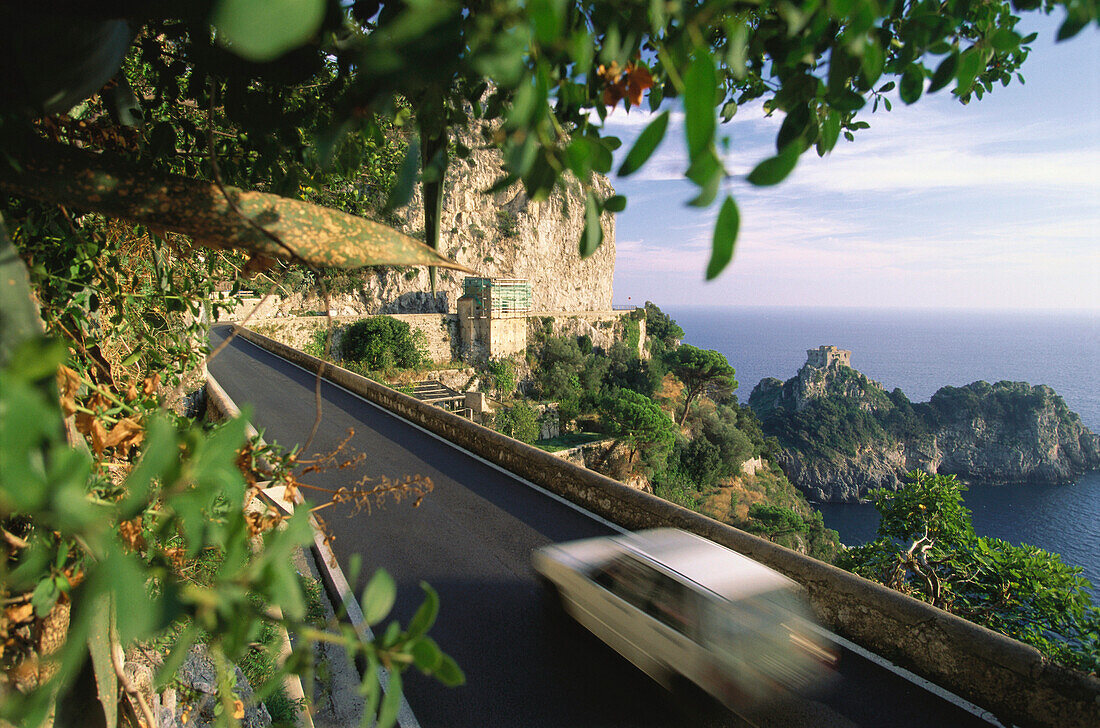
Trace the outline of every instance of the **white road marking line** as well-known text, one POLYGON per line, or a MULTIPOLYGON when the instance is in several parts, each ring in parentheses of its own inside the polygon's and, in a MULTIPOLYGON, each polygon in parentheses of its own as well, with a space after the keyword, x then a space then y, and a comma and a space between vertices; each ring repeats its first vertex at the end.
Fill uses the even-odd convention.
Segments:
POLYGON ((832 641, 858 655, 910 682, 945 701, 950 703, 995 726, 1003 726, 991 712, 949 691, 865 648, 812 622, 809 627, 825 638, 832 641))

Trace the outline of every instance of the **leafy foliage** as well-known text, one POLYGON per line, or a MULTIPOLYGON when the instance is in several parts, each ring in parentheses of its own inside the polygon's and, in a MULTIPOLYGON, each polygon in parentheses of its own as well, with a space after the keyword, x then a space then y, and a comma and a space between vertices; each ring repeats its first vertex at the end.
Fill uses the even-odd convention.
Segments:
MULTIPOLYGON (((5 593, 30 595, 29 603, 39 618, 50 617, 58 604, 112 603, 118 638, 125 643, 151 639, 184 620, 159 679, 168 680, 191 645, 203 634, 225 684, 229 661, 245 659, 265 624, 280 623, 303 638, 287 666, 270 674, 271 683, 280 683, 288 669, 305 669, 311 659, 311 640, 335 640, 373 664, 381 661, 401 669, 411 664, 446 681, 461 680, 448 661, 403 660, 416 651, 431 620, 422 620, 371 643, 341 632, 326 633, 307 622, 306 603, 290 557, 291 550, 313 540, 307 508, 286 519, 254 519, 243 508, 255 493, 237 463, 253 456, 244 436, 245 418, 234 420, 207 433, 183 420, 146 410, 140 458, 119 487, 99 476, 100 454, 68 446, 60 410, 44 388, 65 353, 61 347, 26 342, 0 372, 0 451, 4 468, 0 480, 0 519, 9 534, 2 571, 5 593), (202 560, 203 578, 195 579, 193 566, 202 555, 214 552, 219 558, 202 560), (268 612, 268 605, 280 605, 283 616, 278 620, 268 612), (253 552, 250 541, 262 536, 263 548, 253 552)), ((73 609, 66 642, 57 655, 59 669, 52 680, 44 676, 27 694, 6 692, 0 715, 19 724, 37 725, 48 710, 55 690, 66 691, 82 663, 95 609, 73 609)), ((364 691, 378 693, 377 678, 373 671, 364 679, 364 691)), ((103 451, 118 450, 121 444, 106 442, 103 451)), ((429 591, 428 610, 438 605, 429 591)), ((6 660, 20 657, 9 649, 6 660)))
POLYGON ((647 334, 652 352, 658 358, 663 352, 677 345, 684 336, 684 331, 670 316, 662 311, 657 305, 647 301, 644 308, 646 316, 647 334))
POLYGON ((657 390, 667 370, 661 359, 653 358, 644 360, 639 357, 636 348, 632 348, 628 342, 617 341, 607 354, 609 365, 603 382, 606 389, 630 389, 651 398, 657 390))
POLYGON ((511 395, 516 390, 516 374, 517 370, 515 362, 506 358, 498 358, 485 361, 485 370, 494 390, 501 396, 511 395))
POLYGON ((1016 546, 999 539, 976 536, 961 494, 964 488, 952 475, 931 475, 917 471, 909 474, 909 483, 899 491, 874 490, 871 497, 882 517, 875 542, 847 550, 839 564, 857 573, 1034 646, 1062 662, 1090 672, 1100 671, 1100 609, 1092 603, 1088 582, 1077 567, 1066 566, 1059 556, 1028 545, 1016 546))
MULTIPOLYGON (((739 105, 764 97, 767 111, 784 113, 774 156, 754 168, 749 181, 765 185, 781 181, 811 145, 821 154, 868 125, 856 117, 871 99, 875 108, 900 78, 902 100, 915 102, 923 77, 966 102, 1008 82, 1029 52, 1009 3, 789 3, 767 3, 747 9, 714 2, 617 7, 601 3, 500 3, 475 7, 438 0, 350 4, 313 0, 279 12, 250 0, 211 4, 121 2, 82 8, 77 15, 28 4, 0 10, 4 86, 0 133, 3 190, 47 202, 3 201, 20 258, 31 275, 48 333, 72 350, 63 396, 95 455, 65 446, 60 411, 46 386, 65 352, 4 333, 2 514, 29 546, 5 562, 4 582, 29 591, 40 614, 73 596, 89 604, 109 595, 123 640, 153 635, 179 613, 192 619, 181 645, 205 630, 227 686, 227 667, 267 618, 248 605, 249 590, 280 606, 294 628, 302 602, 287 568, 286 550, 306 537, 301 517, 266 533, 267 548, 257 557, 248 552, 249 524, 241 510, 248 486, 236 462, 243 439, 240 421, 209 433, 156 415, 158 381, 177 387, 202 360, 202 316, 224 306, 213 285, 270 265, 269 254, 283 249, 275 229, 295 235, 305 254, 317 241, 296 222, 345 220, 302 201, 356 215, 399 207, 410 199, 419 173, 424 195, 426 241, 437 248, 444 178, 451 158, 470 151, 450 141, 449 129, 476 119, 491 122, 487 140, 503 151, 502 187, 519 181, 536 202, 573 177, 585 191, 585 226, 578 248, 588 256, 603 240, 602 214, 623 209, 625 199, 601 197, 590 175, 609 172, 619 140, 601 133, 609 108, 683 98, 690 181, 698 188, 697 207, 714 203, 724 175, 716 113, 728 120, 739 105), (116 197, 106 209, 81 173, 101 165, 100 178, 140 192, 179 224, 185 199, 203 225, 180 228, 262 252, 246 262, 241 253, 200 249, 165 230, 157 215, 116 197), (175 578, 173 554, 192 560, 209 545, 225 552, 210 588, 186 584, 175 578), (105 456, 136 464, 121 484, 108 477, 105 456), (149 537, 145 547, 124 537, 137 515, 149 537), (76 57, 72 76, 34 58, 76 57), (237 205, 236 200, 270 200, 275 219, 263 208, 237 205), (83 101, 121 66, 101 95, 83 101), (75 108, 69 117, 43 117, 75 108)), ((451 685, 462 680, 456 666, 423 634, 435 617, 435 594, 426 589, 426 603, 405 632, 391 627, 376 643, 347 642, 367 660, 366 709, 384 725, 395 720, 402 669, 412 663, 451 685), (392 666, 392 689, 383 699, 373 678, 380 663, 392 666)), ((2 701, 3 718, 37 724, 45 713, 53 685, 2 701)), ((75 675, 89 624, 78 610, 60 659, 59 686, 75 675)), ((708 275, 715 276, 731 255, 736 227, 726 199, 708 275)), ((1096 4, 1067 0, 1060 40, 1097 20, 1096 4)), ((578 398, 603 377, 597 367, 580 367, 552 385, 578 398)), ((626 155, 635 169, 651 156, 664 135, 656 126, 626 155)), ((375 578, 362 599, 373 616, 391 599, 385 578, 375 578)), ((363 257, 333 255, 315 244, 321 260, 365 262, 363 257)), ((643 394, 617 398, 644 412, 643 394)), ((1020 10, 1050 9, 1028 1, 1020 10)), ((403 255, 413 242, 397 237, 403 255)))
POLYGON ((644 447, 646 461, 653 462, 662 458, 675 441, 674 426, 671 420, 656 403, 647 397, 631 390, 621 390, 615 394, 606 396, 598 405, 601 422, 606 432, 628 445, 630 461, 634 459, 639 449, 644 447))
POLYGON ((344 359, 356 362, 371 370, 386 370, 415 368, 429 360, 424 347, 417 339, 408 323, 388 316, 377 316, 363 319, 350 325, 344 333, 341 343, 341 352, 344 359))
POLYGON ((496 429, 504 434, 526 443, 533 443, 539 438, 540 426, 538 413, 531 405, 524 401, 519 401, 510 407, 500 410, 496 417, 496 429))
POLYGON ((738 387, 734 371, 723 354, 712 350, 704 350, 683 343, 665 357, 665 361, 670 370, 684 385, 684 402, 679 424, 683 424, 688 415, 691 404, 699 395, 705 392, 713 399, 724 399, 738 387))

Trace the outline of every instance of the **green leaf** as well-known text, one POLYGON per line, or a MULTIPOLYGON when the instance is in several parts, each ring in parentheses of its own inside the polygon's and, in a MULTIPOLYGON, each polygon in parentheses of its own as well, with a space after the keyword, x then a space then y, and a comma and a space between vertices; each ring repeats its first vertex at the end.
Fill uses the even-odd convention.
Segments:
POLYGON ((137 347, 132 353, 127 356, 120 362, 120 366, 124 367, 128 367, 135 363, 141 356, 143 352, 141 347, 137 347))
POLYGON ((579 249, 582 259, 593 255, 602 243, 603 237, 602 227, 600 223, 600 212, 599 205, 593 193, 589 192, 586 197, 585 214, 585 226, 579 242, 579 249))
POLYGON ((403 163, 398 171, 396 180, 389 194, 386 204, 386 209, 394 209, 406 205, 412 198, 421 161, 420 141, 418 136, 410 140, 403 163))
POLYGON ((144 565, 135 556, 122 553, 115 547, 104 561, 99 575, 104 581, 105 591, 111 591, 116 609, 117 628, 120 641, 125 645, 134 640, 147 638, 155 629, 163 628, 162 598, 150 595, 146 587, 146 582, 149 577, 144 565))
POLYGON ((932 93, 939 90, 948 84, 955 76, 958 65, 958 53, 951 53, 939 65, 933 75, 928 89, 928 93, 932 93))
POLYGON ((881 76, 883 71, 885 60, 885 56, 883 50, 876 41, 872 40, 865 45, 861 62, 861 67, 865 83, 864 88, 871 88, 878 80, 881 76))
POLYGON ((87 643, 97 689, 97 697, 103 709, 106 728, 116 728, 118 713, 118 679, 114 669, 110 651, 110 621, 111 600, 107 598, 94 599, 89 608, 91 612, 87 643))
POLYGON ((220 0, 212 12, 211 22, 217 30, 218 41, 241 57, 258 62, 269 61, 303 44, 315 34, 320 27, 325 11, 325 0, 220 0))
POLYGON ((909 104, 915 103, 921 95, 923 90, 924 76, 920 66, 914 63, 909 65, 904 71, 901 78, 899 92, 900 97, 904 103, 909 104))
MULTIPOLYGON (((1079 33, 1090 21, 1088 12, 1082 9, 1079 13, 1073 10, 1067 11, 1067 18, 1060 27, 1056 35, 1056 41, 1060 42, 1071 38, 1079 33)), ((1093 9, 1095 13, 1095 5, 1093 9)))
POLYGON ((361 600, 361 605, 366 623, 372 625, 379 623, 387 616, 392 608, 396 598, 396 584, 392 577, 384 569, 379 569, 372 577, 364 589, 361 600))
POLYGON ((391 728, 396 722, 401 703, 403 688, 401 673, 392 669, 389 673, 389 679, 384 696, 381 701, 376 728, 391 728))
POLYGON ((783 148, 778 154, 759 163, 746 178, 750 183, 757 186, 769 186, 777 184, 785 179, 793 170, 796 165, 801 152, 801 147, 796 141, 783 148))
POLYGON ((409 651, 413 658, 415 666, 426 673, 430 673, 436 669, 441 665, 443 657, 443 653, 435 642, 429 637, 422 637, 410 645, 409 651))
POLYGON ((834 111, 830 111, 823 122, 821 132, 817 144, 818 153, 823 155, 833 149, 839 137, 841 126, 841 122, 840 115, 834 111))
POLYGON ((1008 28, 999 28, 990 38, 990 43, 995 50, 1001 52, 1007 52, 1018 48, 1022 39, 1016 32, 1008 28))
POLYGON ((427 582, 421 582, 420 586, 425 593, 425 599, 414 615, 408 626, 407 635, 411 638, 417 638, 423 636, 433 625, 437 616, 439 608, 439 598, 437 593, 427 582))
POLYGON ((444 653, 440 664, 433 674, 440 682, 449 687, 456 687, 465 684, 465 675, 454 660, 449 656, 444 653))
POLYGON ((621 195, 613 195, 604 201, 603 207, 605 211, 616 213, 621 212, 625 209, 627 202, 626 198, 621 195))
POLYGON ((31 601, 36 616, 41 619, 45 618, 50 612, 57 600, 60 596, 61 592, 53 578, 46 578, 38 583, 32 594, 31 601))
POLYGON ((667 129, 670 113, 666 110, 651 121, 641 133, 623 162, 618 171, 618 176, 625 177, 631 174, 644 165, 649 158, 662 141, 667 129))
POLYGON ((795 140, 804 135, 811 123, 809 107, 805 104, 799 104, 787 114, 776 137, 776 147, 777 151, 785 147, 795 140))
POLYGON ((712 145, 716 126, 716 120, 714 106, 717 89, 717 81, 714 63, 709 54, 704 52, 698 52, 684 76, 685 91, 683 101, 685 117, 685 131, 688 149, 689 159, 693 161, 712 145))
POLYGON ((370 728, 378 709, 381 698, 381 688, 379 680, 379 673, 381 665, 375 651, 368 651, 366 656, 367 666, 360 684, 359 692, 365 699, 365 704, 361 719, 360 726, 364 728, 370 728))
POLYGON ((727 196, 723 203, 718 216, 714 231, 711 257, 706 272, 706 279, 711 280, 718 276, 726 267, 732 259, 739 228, 739 212, 734 200, 731 196, 727 196))
POLYGON ((960 55, 956 73, 957 84, 955 94, 962 96, 970 91, 978 74, 981 70, 982 60, 978 47, 972 47, 960 55))
MULTIPOLYGON (((829 102, 833 109, 842 112, 852 112, 857 111, 862 108, 866 104, 866 100, 862 95, 851 89, 845 89, 829 97, 829 102)), ((888 85, 892 88, 892 81, 888 85)))
POLYGON ((395 620, 390 622, 380 639, 380 645, 385 649, 389 649, 393 647, 402 639, 403 635, 398 622, 395 620))
POLYGON ((687 171, 685 175, 701 189, 699 195, 690 201, 689 205, 699 207, 708 206, 717 196, 725 171, 715 151, 711 149, 704 154, 695 159, 687 171))

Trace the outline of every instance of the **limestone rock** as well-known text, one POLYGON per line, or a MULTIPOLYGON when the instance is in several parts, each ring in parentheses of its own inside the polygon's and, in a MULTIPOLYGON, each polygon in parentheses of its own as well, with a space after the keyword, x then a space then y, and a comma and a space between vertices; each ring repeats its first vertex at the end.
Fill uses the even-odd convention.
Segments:
MULTIPOLYGON (((486 277, 525 278, 532 284, 532 310, 553 312, 610 311, 615 257, 614 216, 606 213, 601 220, 605 240, 596 253, 582 261, 577 249, 584 222, 585 199, 580 183, 568 177, 567 191, 556 190, 545 201, 530 201, 519 184, 489 195, 483 194, 502 176, 500 151, 485 147, 478 129, 460 131, 457 138, 473 150, 467 159, 454 159, 447 174, 441 223, 440 249, 442 253, 486 277)), ((437 269, 436 293, 432 294, 427 267, 364 269, 363 281, 355 292, 331 295, 331 307, 337 315, 391 313, 454 313, 462 292, 464 273, 437 269)), ((269 299, 255 317, 289 316, 323 309, 321 301, 296 296, 269 299)), ((423 204, 419 186, 410 204, 397 212, 396 227, 417 238, 423 235, 423 204)), ((598 175, 592 180, 601 198, 614 194, 608 179, 598 175)), ((228 318, 239 319, 251 310, 247 302, 228 318)))
POLYGON ((926 403, 911 403, 900 390, 887 393, 881 385, 834 358, 824 361, 811 350, 811 358, 795 377, 785 382, 772 378, 760 381, 748 400, 767 434, 776 436, 783 447, 779 460, 789 479, 814 499, 822 501, 856 501, 873 488, 900 488, 906 473, 914 470, 956 475, 965 480, 991 482, 1066 483, 1084 472, 1100 468, 1100 437, 1084 427, 1079 418, 1050 387, 1017 382, 975 382, 964 387, 943 387, 926 403))

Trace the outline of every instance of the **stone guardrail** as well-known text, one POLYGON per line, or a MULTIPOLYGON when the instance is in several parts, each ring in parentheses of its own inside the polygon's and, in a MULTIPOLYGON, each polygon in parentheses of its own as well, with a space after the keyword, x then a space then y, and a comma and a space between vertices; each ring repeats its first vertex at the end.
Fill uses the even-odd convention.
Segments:
POLYGON ((1050 662, 1036 649, 886 587, 719 522, 566 461, 246 329, 235 327, 241 337, 323 377, 495 464, 626 528, 637 529, 667 526, 688 530, 746 555, 785 574, 804 586, 820 621, 840 635, 993 713, 1008 725, 1095 728, 1100 724, 1100 679, 1050 662))

